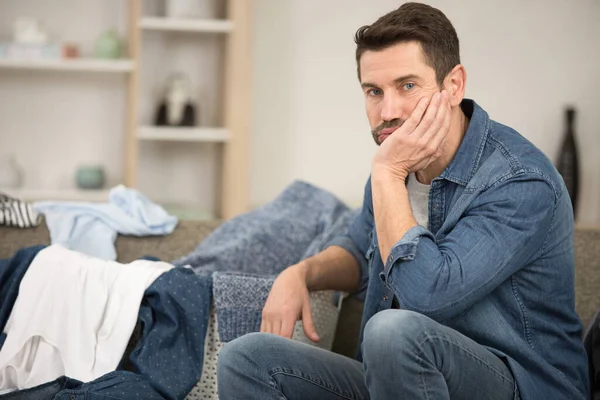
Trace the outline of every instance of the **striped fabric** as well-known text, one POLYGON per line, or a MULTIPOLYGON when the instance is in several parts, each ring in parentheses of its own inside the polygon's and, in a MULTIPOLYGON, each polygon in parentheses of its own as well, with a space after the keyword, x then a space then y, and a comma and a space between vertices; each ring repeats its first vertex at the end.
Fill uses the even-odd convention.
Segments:
POLYGON ((31 205, 27 203, 4 194, 0 193, 0 226, 9 226, 23 228, 27 228, 35 226, 39 224, 39 216, 33 209, 31 205))

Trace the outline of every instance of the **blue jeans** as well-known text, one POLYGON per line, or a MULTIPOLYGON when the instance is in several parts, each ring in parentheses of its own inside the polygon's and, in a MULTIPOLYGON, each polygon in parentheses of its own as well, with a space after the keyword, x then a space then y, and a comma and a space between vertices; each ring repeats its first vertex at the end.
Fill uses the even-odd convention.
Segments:
POLYGON ((220 353, 218 363, 218 387, 220 398, 229 400, 306 399, 334 400, 347 399, 456 399, 501 400, 518 399, 512 374, 503 361, 485 348, 467 337, 418 313, 402 310, 385 310, 374 315, 366 325, 363 343, 363 363, 337 354, 270 334, 254 333, 243 336, 227 344, 220 353))

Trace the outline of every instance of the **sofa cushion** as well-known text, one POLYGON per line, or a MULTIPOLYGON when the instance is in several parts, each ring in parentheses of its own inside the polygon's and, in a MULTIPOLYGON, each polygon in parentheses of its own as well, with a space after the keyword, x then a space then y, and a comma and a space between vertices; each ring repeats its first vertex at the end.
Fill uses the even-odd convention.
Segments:
POLYGON ((600 228, 582 228, 575 229, 574 241, 575 255, 575 267, 576 309, 585 326, 587 326, 595 312, 600 308, 600 228))
MULTIPOLYGON (((194 221, 181 221, 173 233, 169 236, 149 237, 139 238, 135 237, 119 236, 116 245, 119 262, 127 263, 147 255, 153 255, 165 261, 171 261, 190 252, 219 225, 219 221, 202 222, 194 221)), ((576 228, 574 237, 575 264, 576 309, 584 324, 588 324, 595 311, 600 308, 600 228, 576 228)), ((333 344, 333 350, 350 357, 354 356, 357 343, 363 304, 352 298, 346 298, 340 314, 335 340, 333 344)), ((46 225, 43 221, 38 227, 26 229, 0 227, 0 258, 8 258, 20 248, 40 244, 50 244, 50 239, 46 225)))

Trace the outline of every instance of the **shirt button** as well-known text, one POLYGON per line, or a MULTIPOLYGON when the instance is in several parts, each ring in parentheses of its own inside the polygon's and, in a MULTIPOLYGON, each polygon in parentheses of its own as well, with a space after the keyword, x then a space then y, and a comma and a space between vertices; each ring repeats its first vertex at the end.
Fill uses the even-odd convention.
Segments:
POLYGON ((386 301, 388 300, 388 296, 386 295, 384 295, 383 300, 386 301))
POLYGON ((393 258, 394 257, 390 255, 388 258, 388 261, 391 262, 392 262, 393 258))

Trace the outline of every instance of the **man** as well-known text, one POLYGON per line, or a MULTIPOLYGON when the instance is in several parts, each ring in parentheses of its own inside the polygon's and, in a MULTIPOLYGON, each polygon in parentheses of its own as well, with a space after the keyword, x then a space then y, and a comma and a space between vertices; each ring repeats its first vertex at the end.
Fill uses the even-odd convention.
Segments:
POLYGON ((223 399, 545 399, 584 399, 588 397, 587 362, 581 340, 581 323, 574 310, 573 210, 563 182, 547 157, 514 130, 493 121, 474 101, 465 99, 466 72, 459 59, 459 42, 453 26, 441 11, 422 4, 408 3, 355 33, 358 72, 373 136, 379 147, 372 161, 371 177, 366 186, 362 211, 348 234, 319 254, 286 269, 275 281, 263 312, 261 332, 245 336, 228 344, 220 354, 218 370, 219 392, 223 399), (318 340, 311 317, 308 292, 326 289, 366 293, 358 361, 289 340, 296 320, 301 318, 309 339, 318 340))

